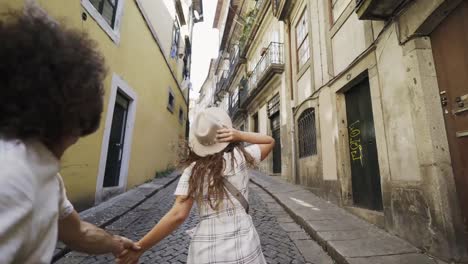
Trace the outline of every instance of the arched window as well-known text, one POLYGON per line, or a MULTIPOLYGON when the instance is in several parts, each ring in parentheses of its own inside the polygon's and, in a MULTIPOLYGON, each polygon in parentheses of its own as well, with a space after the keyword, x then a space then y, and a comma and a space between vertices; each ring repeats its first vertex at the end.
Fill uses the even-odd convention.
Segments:
POLYGON ((301 158, 311 156, 317 154, 316 132, 315 115, 315 108, 308 108, 301 114, 298 120, 298 134, 299 156, 301 158))

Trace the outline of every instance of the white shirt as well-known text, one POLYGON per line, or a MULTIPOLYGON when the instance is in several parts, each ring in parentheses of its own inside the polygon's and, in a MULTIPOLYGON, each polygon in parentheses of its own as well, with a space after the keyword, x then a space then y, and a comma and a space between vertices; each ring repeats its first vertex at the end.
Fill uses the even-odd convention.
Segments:
POLYGON ((18 140, 10 140, 0 139, 0 264, 7 264, 13 263, 22 264, 47 264, 51 262, 58 235, 58 220, 69 215, 74 210, 65 193, 63 182, 59 174, 59 162, 53 154, 42 144, 38 142, 25 142, 18 140))

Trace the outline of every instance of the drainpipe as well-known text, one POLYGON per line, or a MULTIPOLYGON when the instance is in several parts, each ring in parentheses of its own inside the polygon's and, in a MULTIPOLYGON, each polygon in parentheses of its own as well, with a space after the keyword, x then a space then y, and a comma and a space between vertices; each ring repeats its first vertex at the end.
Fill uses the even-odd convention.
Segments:
POLYGON ((185 140, 188 140, 190 129, 190 122, 189 118, 190 112, 190 97, 191 81, 188 85, 187 90, 188 88, 187 95, 187 110, 186 119, 187 117, 186 123, 185 140))
MULTIPOLYGON (((292 170, 292 178, 293 182, 297 184, 298 183, 297 176, 297 163, 296 148, 295 125, 294 110, 291 106, 290 112, 291 114, 290 123, 291 121, 290 127, 291 125, 291 142, 292 160, 291 164, 292 170)), ((287 21, 288 35, 288 39, 289 67, 289 73, 290 93, 290 97, 291 99, 290 101, 292 105, 292 103, 294 99, 293 81, 292 70, 293 72, 292 64, 291 41, 291 25, 290 20, 287 21)))

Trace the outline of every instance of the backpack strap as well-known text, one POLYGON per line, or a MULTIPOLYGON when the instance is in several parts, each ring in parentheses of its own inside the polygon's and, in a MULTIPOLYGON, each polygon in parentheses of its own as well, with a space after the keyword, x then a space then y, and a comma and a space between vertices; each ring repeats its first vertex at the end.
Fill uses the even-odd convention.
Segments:
POLYGON ((244 196, 234 185, 227 180, 227 178, 224 178, 223 180, 225 187, 229 192, 230 194, 236 198, 236 200, 240 202, 240 203, 244 208, 247 214, 249 213, 249 204, 245 197, 244 196))

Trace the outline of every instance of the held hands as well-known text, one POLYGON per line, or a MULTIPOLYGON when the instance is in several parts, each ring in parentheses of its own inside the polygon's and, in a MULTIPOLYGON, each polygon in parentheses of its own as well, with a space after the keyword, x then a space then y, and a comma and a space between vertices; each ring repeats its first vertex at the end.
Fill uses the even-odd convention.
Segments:
POLYGON ((129 252, 139 252, 140 256, 143 253, 140 246, 139 247, 136 243, 129 239, 121 236, 114 236, 114 240, 116 240, 117 244, 117 245, 116 249, 111 253, 117 258, 119 258, 116 263, 137 263, 139 257, 133 262, 119 262, 120 258, 124 256, 129 252))
POLYGON ((144 252, 142 249, 136 251, 131 249, 127 249, 122 252, 116 261, 116 263, 121 264, 138 264, 139 259, 144 252))
POLYGON ((241 141, 241 132, 233 128, 224 128, 217 131, 217 137, 216 135, 217 142, 225 142, 229 143, 241 141))

